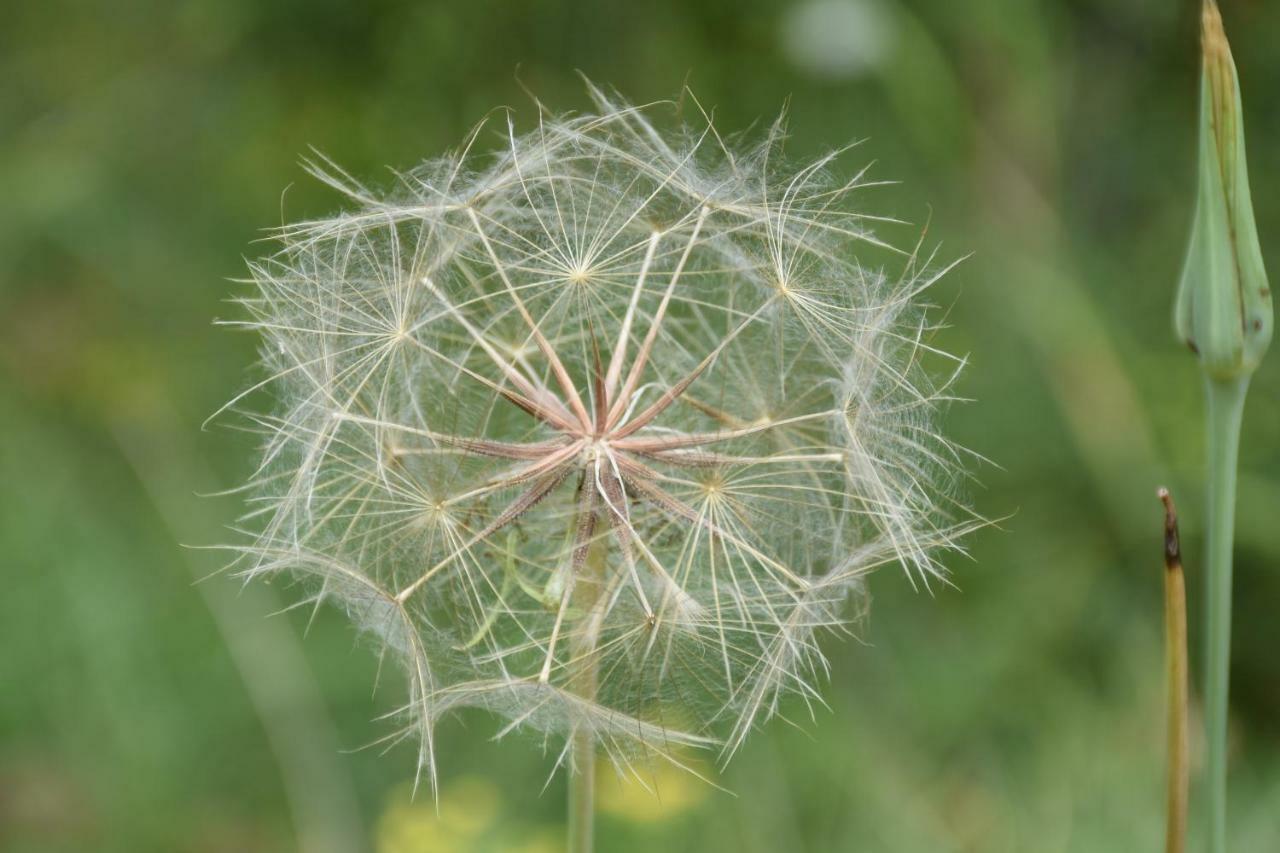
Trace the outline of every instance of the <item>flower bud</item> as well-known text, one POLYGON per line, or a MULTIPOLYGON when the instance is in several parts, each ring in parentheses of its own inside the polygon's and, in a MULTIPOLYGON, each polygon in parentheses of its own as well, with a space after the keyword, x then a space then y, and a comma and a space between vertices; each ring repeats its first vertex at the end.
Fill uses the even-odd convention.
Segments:
POLYGON ((1216 2, 1206 0, 1203 8, 1198 197, 1186 262, 1181 278, 1175 313, 1177 335, 1196 353, 1210 377, 1223 380, 1246 377, 1254 371, 1270 342, 1274 315, 1256 228, 1248 182, 1238 79, 1216 2))

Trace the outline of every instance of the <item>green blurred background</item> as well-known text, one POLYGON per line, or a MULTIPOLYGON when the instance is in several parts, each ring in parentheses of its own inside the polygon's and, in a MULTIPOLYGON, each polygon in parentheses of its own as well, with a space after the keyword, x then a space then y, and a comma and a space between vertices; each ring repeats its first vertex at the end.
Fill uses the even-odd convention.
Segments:
MULTIPOLYGON (((916 223, 882 235, 908 246, 925 223, 946 257, 974 254, 933 293, 950 314, 942 345, 972 358, 960 392, 976 400, 947 413, 949 433, 996 463, 979 468, 972 495, 980 512, 1007 520, 970 538, 972 560, 953 560, 957 588, 915 593, 898 571, 876 576, 874 614, 857 641, 831 641, 830 709, 759 732, 719 780, 733 795, 685 778, 661 778, 661 801, 607 777, 602 790, 601 851, 1156 851, 1162 844, 1161 552, 1155 486, 1169 483, 1183 506, 1197 653, 1203 432, 1196 365, 1173 341, 1168 317, 1193 202, 1198 4, 1163 0, 698 0, 452 3, 315 0, 19 0, 0 15, 0 849, 7 851, 278 851, 556 851, 562 844, 563 781, 535 742, 490 742, 497 724, 477 714, 447 725, 439 737, 443 795, 409 797, 414 750, 362 748, 390 731, 374 717, 396 706, 400 691, 335 613, 278 615, 293 591, 212 578, 221 556, 194 546, 227 541, 238 499, 200 496, 233 486, 251 470, 251 437, 200 422, 253 377, 254 339, 213 327, 266 226, 332 211, 340 202, 297 165, 312 145, 369 180, 452 147, 494 105, 534 115, 525 87, 556 110, 589 105, 576 69, 638 102, 677 96, 686 81, 726 131, 790 110, 789 155, 801 160, 865 137, 843 164, 903 182, 862 196, 867 208, 916 223)), ((1231 810, 1236 851, 1280 850, 1280 352, 1257 375, 1247 413, 1237 554, 1231 810)), ((1263 0, 1222 2, 1241 75, 1257 216, 1271 270, 1280 270, 1280 13, 1263 0)))

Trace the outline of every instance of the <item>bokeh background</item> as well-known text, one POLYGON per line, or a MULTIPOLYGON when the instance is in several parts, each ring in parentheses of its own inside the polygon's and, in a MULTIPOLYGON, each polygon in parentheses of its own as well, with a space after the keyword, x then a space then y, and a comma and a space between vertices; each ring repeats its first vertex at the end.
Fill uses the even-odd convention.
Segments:
MULTIPOLYGON (((802 160, 860 138, 841 166, 902 182, 862 196, 866 208, 914 223, 881 235, 909 247, 924 227, 945 258, 973 254, 933 292, 950 317, 940 343, 971 358, 946 428, 993 463, 978 467, 971 494, 980 512, 1005 521, 970 538, 972 558, 953 560, 956 588, 916 593, 898 571, 876 576, 874 613, 855 641, 831 641, 830 710, 769 725, 717 779, 726 792, 684 777, 660 777, 659 799, 605 775, 600 823, 601 851, 1133 851, 1161 849, 1163 752, 1160 521, 1154 487, 1169 483, 1183 507, 1194 624, 1198 623, 1202 434, 1198 371, 1170 334, 1169 313, 1193 200, 1198 3, 1161 0, 600 0, 596 2, 253 0, 17 0, 0 13, 0 850, 11 851, 400 853, 560 850, 564 781, 535 742, 490 742, 498 725, 477 713, 441 731, 442 797, 411 796, 414 750, 365 748, 390 731, 376 716, 396 706, 399 690, 336 613, 278 615, 293 591, 212 577, 223 556, 199 547, 228 541, 239 499, 213 496, 249 473, 252 437, 200 423, 254 376, 252 337, 213 327, 265 228, 340 204, 297 165, 312 145, 367 180, 448 149, 497 104, 531 121, 530 90, 555 110, 588 106, 578 71, 636 101, 676 99, 686 82, 728 132, 790 110, 789 155, 802 160)), ((1280 850, 1280 352, 1257 375, 1247 410, 1237 554, 1232 777, 1234 850, 1280 850)), ((1263 0, 1222 2, 1241 75, 1258 222, 1269 267, 1280 273, 1280 12, 1263 0)))

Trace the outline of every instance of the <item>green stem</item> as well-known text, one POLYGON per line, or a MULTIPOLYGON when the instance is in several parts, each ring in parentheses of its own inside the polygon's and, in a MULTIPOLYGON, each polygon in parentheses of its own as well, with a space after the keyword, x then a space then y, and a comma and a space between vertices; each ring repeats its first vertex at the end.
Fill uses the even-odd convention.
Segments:
POLYGON ((594 738, 589 731, 581 728, 573 735, 573 770, 569 781, 568 826, 569 853, 590 853, 593 849, 594 822, 595 748, 594 738))
MULTIPOLYGON (((580 724, 572 734, 572 768, 569 783, 568 824, 568 853, 592 853, 594 846, 594 800, 597 744, 590 729, 580 724)), ((570 649, 572 675, 570 689, 580 697, 595 702, 598 690, 598 661, 596 645, 596 631, 588 617, 573 633, 570 649)), ((608 554, 607 537, 598 537, 591 543, 581 576, 576 578, 573 594, 575 606, 583 615, 594 612, 605 571, 608 554)), ((598 515, 589 528, 600 522, 598 515)))
POLYGON ((1209 805, 1210 853, 1227 853, 1227 732, 1232 601, 1232 560, 1238 448, 1243 408, 1249 379, 1216 380, 1211 378, 1207 380, 1208 451, 1208 492, 1206 634, 1205 716, 1208 759, 1206 787, 1209 805))

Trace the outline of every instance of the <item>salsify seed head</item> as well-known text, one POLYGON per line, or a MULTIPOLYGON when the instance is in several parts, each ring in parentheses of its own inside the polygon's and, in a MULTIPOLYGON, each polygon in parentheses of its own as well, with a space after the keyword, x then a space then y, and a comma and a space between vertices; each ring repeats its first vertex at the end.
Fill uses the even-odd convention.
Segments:
POLYGON ((844 182, 830 177, 835 154, 797 170, 779 162, 780 122, 752 146, 723 140, 709 124, 663 133, 650 116, 592 88, 597 114, 541 119, 521 136, 508 124, 496 155, 473 155, 478 129, 460 152, 399 175, 391 192, 375 192, 325 160, 312 170, 353 202, 343 214, 281 228, 278 251, 254 263, 245 324, 261 333, 267 378, 244 394, 270 385, 275 408, 249 416, 264 438, 239 565, 247 577, 284 573, 306 581, 307 601, 336 603, 404 669, 410 690, 399 716, 420 745, 419 768, 434 782, 434 727, 454 709, 479 706, 558 745, 584 728, 623 769, 654 755, 679 762, 685 748, 709 747, 727 759, 787 693, 814 702, 825 667, 816 634, 845 626, 860 612, 866 573, 894 561, 925 582, 944 576, 936 557, 972 520, 950 497, 961 457, 930 425, 959 365, 953 361, 935 382, 922 366, 933 353, 918 296, 942 272, 916 254, 900 257, 905 274, 892 279, 858 262, 859 249, 886 250, 872 232, 877 218, 852 210, 849 197, 870 184, 863 171, 844 182))

